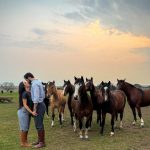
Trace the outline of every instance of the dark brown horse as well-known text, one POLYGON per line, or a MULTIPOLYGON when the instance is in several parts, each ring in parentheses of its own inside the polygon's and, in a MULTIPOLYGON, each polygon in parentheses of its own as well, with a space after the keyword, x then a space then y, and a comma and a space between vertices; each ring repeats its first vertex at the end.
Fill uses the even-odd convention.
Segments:
POLYGON ((58 90, 57 89, 55 85, 55 81, 51 82, 50 81, 47 85, 47 96, 50 96, 50 108, 52 115, 52 121, 51 125, 53 128, 54 124, 54 120, 55 114, 54 112, 56 108, 57 108, 59 115, 60 126, 61 125, 62 125, 64 111, 66 102, 66 97, 64 97, 64 94, 63 96, 62 91, 58 90))
POLYGON ((75 79, 75 84, 74 82, 75 90, 74 97, 72 101, 71 100, 71 105, 73 112, 73 113, 75 116, 74 127, 74 131, 76 131, 76 120, 80 121, 79 122, 79 126, 80 132, 79 131, 80 139, 83 139, 83 132, 82 134, 83 127, 83 123, 84 117, 86 118, 85 129, 85 139, 88 139, 88 130, 91 117, 92 117, 93 109, 92 101, 90 97, 87 93, 85 86, 84 80, 83 77, 79 78, 74 77, 75 79))
MULTIPOLYGON (((101 127, 101 113, 102 101, 103 97, 102 99, 102 94, 101 90, 100 90, 94 86, 93 80, 92 76, 91 79, 87 79, 86 77, 85 87, 86 85, 86 90, 90 92, 91 97, 93 105, 93 110, 96 110, 97 114, 97 124, 99 121, 101 127)), ((91 126, 91 121, 90 123, 90 128, 91 126)), ((92 117, 91 120, 92 122, 92 117)))
POLYGON ((136 115, 136 109, 137 109, 139 117, 140 117, 141 125, 142 128, 144 125, 144 121, 142 117, 141 108, 139 107, 143 107, 148 106, 150 105, 150 90, 144 90, 137 88, 131 84, 126 82, 124 81, 126 80, 118 80, 117 78, 118 84, 117 82, 117 86, 119 89, 124 91, 127 97, 127 99, 131 109, 132 109, 133 114, 134 118, 133 124, 135 124, 137 120, 136 115))
POLYGON ((66 96, 68 93, 68 108, 70 112, 71 122, 72 126, 73 124, 73 115, 72 111, 71 102, 73 98, 73 95, 75 91, 75 89, 74 84, 73 86, 69 80, 67 81, 64 80, 63 91, 64 96, 66 96))
POLYGON ((101 84, 101 88, 103 97, 102 112, 102 125, 101 132, 99 133, 103 134, 103 132, 105 121, 106 113, 110 113, 111 115, 111 125, 112 127, 110 135, 113 136, 114 134, 114 121, 116 114, 120 113, 120 126, 122 129, 122 122, 124 109, 126 101, 126 97, 123 91, 119 90, 110 91, 112 90, 110 90, 111 82, 105 83, 102 80, 101 84))
POLYGON ((45 93, 44 104, 45 102, 47 116, 49 116, 49 109, 48 109, 50 104, 49 99, 49 97, 47 97, 47 83, 42 82, 42 83, 44 87, 45 93))

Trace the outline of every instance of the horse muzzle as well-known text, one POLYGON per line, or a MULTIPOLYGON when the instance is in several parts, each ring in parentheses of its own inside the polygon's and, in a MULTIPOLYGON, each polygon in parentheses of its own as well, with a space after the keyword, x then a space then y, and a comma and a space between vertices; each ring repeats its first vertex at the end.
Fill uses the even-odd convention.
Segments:
POLYGON ((78 95, 75 95, 74 98, 76 100, 78 100, 78 95))

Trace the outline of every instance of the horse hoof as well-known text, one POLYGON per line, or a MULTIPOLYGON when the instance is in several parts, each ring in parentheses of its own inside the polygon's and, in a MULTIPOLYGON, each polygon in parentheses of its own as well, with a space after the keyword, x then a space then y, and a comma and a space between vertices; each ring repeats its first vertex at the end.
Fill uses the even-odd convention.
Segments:
POLYGON ((85 135, 85 140, 88 140, 89 136, 88 138, 88 135, 85 135))
POLYGON ((91 127, 88 127, 88 130, 91 130, 91 127))
POLYGON ((111 131, 110 136, 114 136, 114 132, 112 132, 111 131))
POLYGON ((135 120, 134 122, 133 120, 132 125, 134 125, 135 127, 136 123, 135 120))
POLYGON ((81 134, 79 138, 81 139, 79 140, 83 140, 83 136, 81 134))
POLYGON ((145 127, 144 126, 144 124, 141 124, 141 128, 145 127))
POLYGON ((123 126, 120 126, 120 129, 123 129, 123 126))

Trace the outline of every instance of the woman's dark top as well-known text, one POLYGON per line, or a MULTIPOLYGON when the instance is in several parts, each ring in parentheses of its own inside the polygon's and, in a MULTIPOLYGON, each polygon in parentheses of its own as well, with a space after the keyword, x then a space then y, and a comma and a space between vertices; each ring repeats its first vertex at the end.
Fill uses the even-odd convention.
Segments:
POLYGON ((22 95, 22 100, 25 99, 27 100, 27 105, 32 111, 33 109, 33 103, 31 97, 31 93, 27 91, 24 91, 22 95))

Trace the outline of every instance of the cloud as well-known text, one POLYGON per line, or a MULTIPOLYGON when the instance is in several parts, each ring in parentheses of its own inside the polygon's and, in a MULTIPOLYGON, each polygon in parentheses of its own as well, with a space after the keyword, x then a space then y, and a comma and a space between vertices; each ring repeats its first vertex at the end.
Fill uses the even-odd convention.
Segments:
POLYGON ((32 32, 40 36, 42 36, 46 34, 48 33, 46 32, 48 31, 37 28, 34 28, 33 30, 32 28, 32 32))
POLYGON ((135 34, 140 35, 150 36, 150 32, 149 28, 150 24, 150 16, 147 14, 150 14, 150 8, 149 10, 150 2, 149 0, 131 0, 133 1, 128 0, 124 1, 124 0, 87 0, 89 1, 83 0, 78 0, 75 2, 68 1, 77 7, 79 12, 81 13, 79 14, 83 16, 88 20, 92 20, 97 19, 101 20, 102 24, 109 27, 113 27, 118 29, 124 32, 131 32, 135 34))
POLYGON ((65 15, 63 16, 69 19, 71 19, 77 21, 83 21, 81 22, 85 21, 85 17, 78 12, 76 11, 72 12, 63 14, 65 15))

